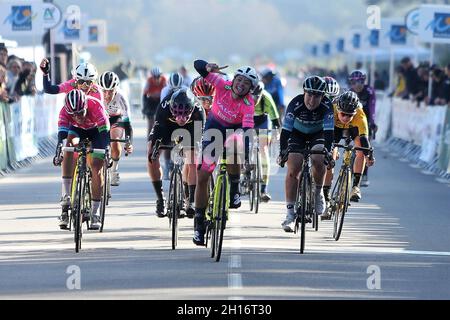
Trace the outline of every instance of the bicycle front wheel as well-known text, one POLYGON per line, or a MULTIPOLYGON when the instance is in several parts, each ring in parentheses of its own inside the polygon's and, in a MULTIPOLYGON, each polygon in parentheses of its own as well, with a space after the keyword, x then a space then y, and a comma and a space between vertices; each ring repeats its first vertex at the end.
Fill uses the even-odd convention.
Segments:
POLYGON ((342 232, 345 214, 348 208, 349 202, 351 182, 351 177, 350 168, 346 168, 342 173, 334 200, 335 204, 334 221, 334 227, 333 236, 336 241, 339 241, 342 232))
POLYGON ((227 196, 228 189, 227 186, 227 177, 223 175, 216 185, 215 196, 217 196, 217 201, 215 204, 213 222, 214 225, 213 230, 213 256, 216 262, 219 262, 221 257, 223 242, 224 230, 226 225, 227 215, 227 206, 226 202, 228 197, 227 196))
POLYGON ((261 200, 261 177, 262 173, 261 162, 261 156, 259 152, 258 153, 256 159, 257 159, 255 176, 256 182, 254 186, 255 188, 255 214, 259 214, 259 207, 261 200))
POLYGON ((300 254, 304 253, 306 238, 306 228, 307 220, 306 222, 307 217, 311 212, 312 207, 311 190, 311 176, 307 173, 303 172, 301 178, 300 187, 301 185, 300 213, 301 211, 300 220, 301 225, 300 230, 300 254))
POLYGON ((75 252, 78 253, 81 248, 82 236, 82 226, 83 218, 82 220, 84 202, 85 196, 84 194, 86 186, 86 176, 83 174, 80 175, 77 171, 77 178, 75 196, 73 210, 72 212, 73 216, 74 228, 74 232, 75 252))
POLYGON ((183 184, 181 174, 181 172, 174 170, 172 176, 173 188, 172 192, 173 192, 171 212, 172 220, 172 249, 175 250, 177 246, 178 240, 178 221, 181 209, 183 205, 183 184))

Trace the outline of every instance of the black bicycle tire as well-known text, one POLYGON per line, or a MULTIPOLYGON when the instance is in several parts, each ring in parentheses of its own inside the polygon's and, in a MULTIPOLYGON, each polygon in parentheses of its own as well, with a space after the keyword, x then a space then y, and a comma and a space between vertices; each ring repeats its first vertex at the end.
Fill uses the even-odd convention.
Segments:
POLYGON ((301 179, 301 185, 302 189, 301 194, 301 217, 300 238, 300 254, 304 254, 305 245, 306 239, 306 223, 307 205, 307 201, 306 197, 307 195, 307 191, 306 186, 307 188, 306 174, 308 173, 302 172, 301 179))
POLYGON ((81 248, 82 234, 82 207, 84 187, 84 183, 85 175, 78 172, 77 182, 76 201, 74 201, 75 205, 74 212, 74 234, 75 248, 75 252, 78 253, 81 248))
POLYGON ((261 200, 261 165, 259 149, 258 150, 257 154, 256 175, 256 201, 255 214, 258 214, 259 212, 259 207, 261 200))
POLYGON ((344 174, 345 179, 343 179, 344 194, 342 209, 342 214, 337 218, 338 220, 338 226, 337 233, 335 239, 338 242, 341 236, 344 222, 345 215, 348 208, 349 199, 350 187, 350 177, 351 179, 350 169, 345 170, 345 176, 344 174))
POLYGON ((224 176, 221 184, 222 184, 221 194, 220 199, 220 213, 219 211, 220 217, 221 218, 217 219, 217 228, 218 226, 217 234, 218 238, 217 239, 217 250, 215 260, 217 262, 219 262, 221 257, 222 252, 223 242, 224 231, 226 223, 226 200, 227 198, 226 193, 227 189, 226 187, 227 183, 226 179, 228 177, 224 176))

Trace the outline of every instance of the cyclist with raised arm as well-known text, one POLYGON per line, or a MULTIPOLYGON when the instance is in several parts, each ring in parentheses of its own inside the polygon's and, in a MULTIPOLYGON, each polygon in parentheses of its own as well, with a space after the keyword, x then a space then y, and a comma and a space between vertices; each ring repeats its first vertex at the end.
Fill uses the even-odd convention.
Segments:
POLYGON ((98 75, 97 69, 90 63, 80 63, 73 71, 73 79, 70 80, 58 85, 52 85, 49 73, 50 73, 50 64, 48 59, 43 59, 40 65, 40 68, 43 73, 43 82, 44 92, 48 94, 52 94, 67 93, 75 89, 82 90, 84 93, 97 99, 103 102, 103 96, 100 87, 95 83, 97 79, 98 75))
MULTIPOLYGON (((74 89, 66 95, 64 107, 60 110, 58 125, 58 137, 57 156, 54 160, 54 165, 61 165, 61 160, 60 156, 63 140, 67 138, 66 147, 74 147, 78 145, 81 140, 90 139, 92 149, 105 149, 109 146, 110 136, 110 129, 109 120, 103 103, 98 99, 88 96, 82 90, 74 89)), ((92 211, 90 215, 92 229, 97 231, 100 227, 100 215, 97 213, 101 203, 102 191, 102 179, 101 174, 104 162, 104 154, 99 154, 93 153, 89 158, 89 165, 91 169, 92 177, 92 211)), ((73 154, 66 152, 63 157, 62 162, 62 198, 61 205, 64 207, 69 207, 71 202, 70 196, 71 192, 72 178, 74 169, 73 154)), ((69 222, 69 218, 66 210, 63 210, 59 225, 61 229, 66 229, 69 222)))
POLYGON ((189 193, 185 192, 188 197, 186 212, 189 218, 193 218, 195 213, 193 208, 196 185, 196 169, 195 152, 196 142, 202 137, 195 134, 201 135, 205 120, 205 114, 203 108, 196 102, 195 97, 190 89, 182 88, 169 94, 161 103, 157 111, 155 124, 148 138, 148 172, 157 196, 156 209, 156 215, 161 218, 166 217, 165 208, 165 199, 162 184, 162 176, 159 155, 156 159, 152 159, 155 144, 157 140, 161 139, 161 144, 166 146, 171 145, 173 140, 180 135, 183 136, 184 153, 187 159, 185 164, 186 170, 183 170, 183 181, 187 183, 188 187, 189 193))
POLYGON ((293 99, 287 108, 280 140, 280 156, 278 162, 281 164, 288 154, 287 162, 288 170, 285 185, 287 212, 286 220, 282 224, 284 232, 293 232, 292 226, 296 220, 295 205, 298 183, 298 177, 300 177, 303 160, 303 155, 298 152, 305 148, 307 142, 311 143, 311 149, 319 151, 326 149, 328 156, 316 155, 311 155, 313 172, 313 178, 316 186, 315 195, 315 210, 318 215, 322 215, 325 211, 326 205, 323 189, 326 172, 326 159, 331 157, 331 148, 333 140, 334 122, 333 106, 330 100, 325 96, 327 89, 326 82, 320 77, 316 76, 312 76, 305 79, 303 84, 304 94, 299 95, 293 99))
MULTIPOLYGON (((118 76, 114 72, 106 71, 98 79, 99 85, 102 89, 104 97, 104 101, 111 128, 111 139, 121 140, 124 139, 124 135, 130 139, 130 143, 125 146, 126 152, 130 155, 133 151, 132 139, 133 137, 133 131, 130 120, 130 108, 127 100, 119 89, 120 81, 118 76)), ((122 147, 120 142, 111 142, 111 158, 113 162, 111 176, 111 186, 119 186, 120 182, 120 176, 118 170, 120 160, 122 152, 122 147)))
MULTIPOLYGON (((349 75, 348 81, 350 85, 351 91, 355 92, 358 96, 359 100, 363 106, 363 110, 366 116, 368 121, 369 131, 369 139, 373 140, 378 129, 375 116, 376 112, 376 94, 375 90, 366 83, 367 76, 365 72, 359 70, 355 70, 349 75)), ((368 172, 367 166, 364 171, 361 185, 366 187, 369 185, 368 172)))
MULTIPOLYGON (((335 121, 334 136, 334 142, 339 143, 342 138, 350 137, 353 140, 356 147, 370 148, 368 121, 361 104, 356 93, 348 90, 338 97, 334 103, 334 117, 335 121)), ((361 178, 363 170, 366 165, 371 166, 374 164, 374 160, 369 158, 369 152, 357 151, 353 169, 353 175, 354 179, 351 194, 351 201, 359 202, 362 199, 360 187, 361 178)), ((325 183, 324 192, 326 201, 330 202, 330 193, 333 177, 333 170, 328 170, 325 183)), ((328 211, 322 216, 322 220, 329 219, 331 216, 328 211)), ((333 157, 336 161, 338 157, 338 151, 336 148, 333 153, 333 157)))
POLYGON ((272 135, 272 130, 279 130, 281 123, 277 107, 270 93, 265 90, 263 81, 259 81, 256 87, 253 91, 253 95, 255 102, 254 124, 255 128, 258 132, 258 136, 260 145, 260 149, 262 153, 261 160, 262 158, 262 174, 261 195, 261 200, 264 202, 268 202, 272 199, 268 192, 268 188, 270 172, 270 165, 269 146, 272 135))
POLYGON ((162 90, 167 84, 167 80, 159 67, 153 67, 150 72, 151 76, 147 79, 147 83, 144 89, 143 100, 143 107, 142 112, 145 118, 147 118, 147 134, 149 134, 153 126, 154 122, 155 115, 159 104, 161 100, 161 94, 162 90))
POLYGON ((200 76, 194 79, 191 85, 191 90, 197 98, 201 103, 205 111, 207 117, 209 114, 213 101, 215 93, 215 89, 213 85, 200 76))
MULTIPOLYGON (((233 81, 228 81, 223 78, 221 70, 227 67, 219 67, 216 63, 211 63, 201 60, 196 60, 193 65, 197 71, 204 79, 215 87, 215 95, 211 109, 205 127, 205 132, 202 143, 202 159, 197 172, 197 187, 195 197, 195 221, 193 242, 197 245, 204 246, 204 236, 206 231, 205 224, 206 209, 208 204, 208 183, 212 173, 217 163, 218 158, 222 156, 222 152, 218 152, 215 148, 215 154, 207 155, 209 147, 212 143, 217 142, 207 131, 210 130, 221 133, 222 143, 226 140, 227 130, 233 130, 244 129, 244 131, 254 128, 254 101, 251 93, 258 83, 258 76, 254 68, 247 66, 239 68, 236 72, 233 81)), ((233 163, 227 166, 230 179, 230 209, 240 208, 241 204, 239 189, 240 177, 240 164, 233 163)), ((247 141, 245 141, 245 157, 246 167, 248 167, 249 146, 247 141)), ((223 148, 223 144, 218 147, 223 148)))

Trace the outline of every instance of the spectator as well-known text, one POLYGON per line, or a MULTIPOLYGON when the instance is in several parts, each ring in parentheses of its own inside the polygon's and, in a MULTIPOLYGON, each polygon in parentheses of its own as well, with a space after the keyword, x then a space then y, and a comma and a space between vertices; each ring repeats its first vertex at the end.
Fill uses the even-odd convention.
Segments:
POLYGON ((437 67, 435 67, 431 73, 432 79, 432 95, 427 101, 429 105, 444 105, 448 103, 447 96, 448 86, 447 88, 446 81, 445 72, 437 67))
POLYGON ((445 72, 446 72, 445 83, 445 100, 448 102, 446 103, 450 103, 450 65, 449 63, 446 67, 445 72))
POLYGON ((0 63, 0 102, 12 103, 18 101, 18 100, 17 96, 10 97, 6 85, 8 81, 7 78, 7 72, 6 68, 2 65, 0 63))
POLYGON ((0 45, 0 65, 6 68, 8 60, 8 52, 7 48, 3 45, 0 45))
POLYGON ((7 65, 7 83, 6 85, 8 92, 9 95, 12 96, 14 95, 14 90, 19 77, 20 71, 21 73, 22 66, 21 62, 17 59, 10 59, 10 60, 7 65))
POLYGON ((19 74, 18 81, 17 81, 15 86, 14 93, 19 96, 30 95, 35 95, 37 91, 36 87, 35 86, 35 69, 32 63, 26 62, 23 65, 21 73, 19 74))
POLYGON ((417 90, 415 94, 413 94, 413 101, 417 101, 417 103, 419 103, 423 101, 426 101, 428 96, 429 76, 429 70, 427 66, 426 65, 424 66, 420 66, 417 70, 418 81, 416 86, 417 90))
POLYGON ((409 57, 406 57, 401 60, 401 66, 403 70, 403 74, 405 78, 407 93, 407 95, 419 96, 424 92, 420 93, 419 91, 419 87, 421 80, 409 57))
POLYGON ((183 83, 182 85, 189 88, 190 87, 193 80, 189 75, 188 71, 184 65, 182 66, 181 66, 179 71, 183 78, 183 83))
POLYGON ((397 83, 396 88, 394 92, 394 96, 396 97, 400 97, 404 99, 408 99, 408 92, 406 88, 406 81, 403 72, 403 68, 399 66, 396 70, 397 78, 397 83))
POLYGON ((275 72, 268 68, 263 70, 261 74, 263 82, 265 86, 265 90, 269 92, 272 96, 276 104, 279 111, 280 115, 283 115, 285 107, 284 102, 284 89, 280 78, 275 72))

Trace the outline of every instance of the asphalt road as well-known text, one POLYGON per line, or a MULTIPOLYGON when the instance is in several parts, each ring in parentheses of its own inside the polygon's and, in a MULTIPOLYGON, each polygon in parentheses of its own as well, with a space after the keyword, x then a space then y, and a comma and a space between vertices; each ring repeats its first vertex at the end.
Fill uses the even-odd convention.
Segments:
POLYGON ((280 227, 285 215, 284 194, 284 171, 280 171, 272 177, 270 190, 274 199, 270 204, 263 205, 261 214, 249 214, 247 200, 242 210, 232 212, 231 220, 225 233, 224 250, 221 262, 217 264, 210 259, 208 249, 195 247, 192 242, 193 220, 181 220, 179 248, 171 251, 171 236, 168 220, 157 218, 154 213, 155 198, 146 170, 144 122, 136 121, 136 153, 121 162, 120 169, 123 184, 113 190, 113 198, 109 207, 104 234, 89 231, 84 234, 82 252, 75 254, 72 233, 59 230, 56 219, 59 213, 60 171, 52 166, 51 159, 46 159, 5 178, 0 179, 0 299, 211 299, 450 299, 450 186, 436 182, 434 177, 425 175, 378 147, 378 161, 371 173, 371 186, 363 191, 363 201, 351 207, 346 219, 341 240, 336 243, 332 238, 332 222, 322 223, 319 232, 308 231, 305 255, 299 255, 299 235, 284 233, 280 227))

